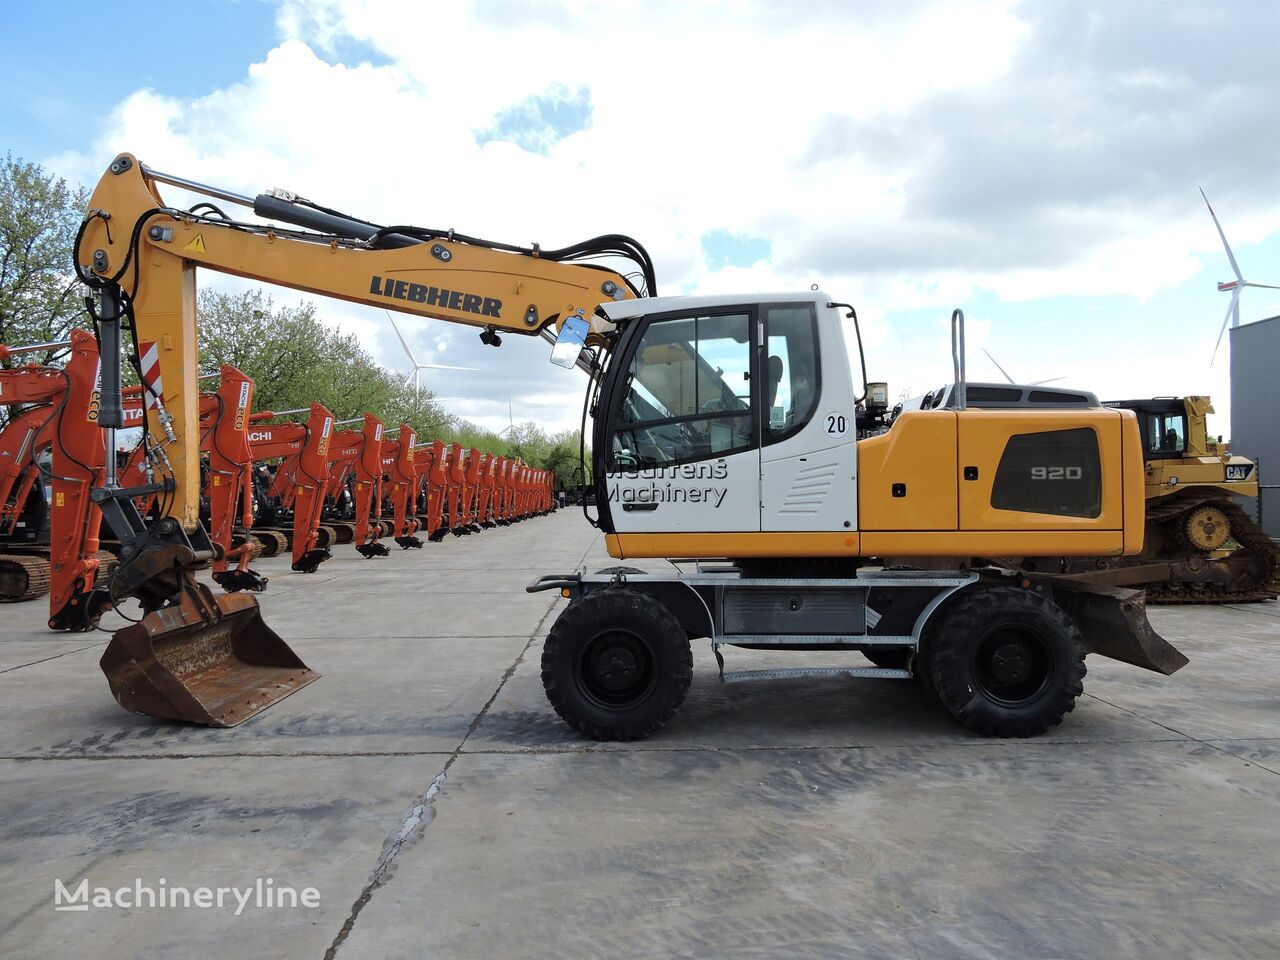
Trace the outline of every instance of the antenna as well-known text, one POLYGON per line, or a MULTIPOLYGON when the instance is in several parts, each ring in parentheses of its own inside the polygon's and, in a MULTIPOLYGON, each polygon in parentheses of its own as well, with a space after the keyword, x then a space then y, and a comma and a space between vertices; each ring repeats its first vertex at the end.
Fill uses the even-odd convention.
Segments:
POLYGON ((477 368, 450 365, 431 362, 421 362, 417 360, 390 312, 384 310, 411 364, 411 371, 406 377, 403 385, 407 387, 412 381, 416 395, 421 393, 420 372, 425 369, 437 369, 467 371, 476 371, 477 368))
POLYGON ((1212 367, 1229 321, 1233 328, 1239 326, 1239 303, 1243 288, 1249 286, 1270 289, 1280 289, 1277 285, 1249 281, 1245 280, 1219 221, 1201 186, 1200 191, 1222 242, 1236 280, 1232 281, 1220 282, 1216 285, 1220 292, 1231 291, 1232 296, 1217 339, 1211 359, 1212 367))

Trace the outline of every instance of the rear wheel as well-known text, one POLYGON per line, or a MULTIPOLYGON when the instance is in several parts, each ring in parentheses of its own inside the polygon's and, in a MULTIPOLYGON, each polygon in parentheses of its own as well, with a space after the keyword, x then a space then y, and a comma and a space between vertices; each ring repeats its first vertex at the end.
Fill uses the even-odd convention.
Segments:
POLYGON ((686 633, 665 605, 647 593, 613 586, 588 593, 571 603, 558 617, 547 638, 541 662, 541 676, 547 697, 557 714, 574 729, 595 740, 633 740, 647 737, 672 718, 685 699, 692 678, 692 657, 686 633))
POLYGON ((1085 651, 1082 637, 1071 619, 1050 601, 1032 591, 1010 587, 997 587, 963 595, 945 609, 931 634, 922 666, 939 700, 951 714, 971 729, 988 736, 1033 737, 1060 723, 1082 691, 1085 651))

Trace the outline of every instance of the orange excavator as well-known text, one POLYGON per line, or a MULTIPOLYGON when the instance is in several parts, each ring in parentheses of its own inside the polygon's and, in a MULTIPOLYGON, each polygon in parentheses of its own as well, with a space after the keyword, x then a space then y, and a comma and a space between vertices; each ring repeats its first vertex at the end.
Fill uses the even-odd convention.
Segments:
POLYGON ((492 513, 495 499, 497 471, 503 458, 495 454, 486 454, 481 466, 479 500, 476 518, 477 525, 483 529, 492 529, 495 525, 492 519, 492 513))
POLYGON ((392 504, 393 535, 396 543, 403 549, 420 549, 423 545, 422 540, 415 536, 419 526, 413 515, 413 501, 417 485, 417 467, 415 457, 416 431, 408 425, 402 423, 398 429, 398 439, 383 445, 382 458, 387 470, 385 488, 392 504))
POLYGON ((451 488, 449 504, 449 514, 450 532, 455 536, 468 535, 472 532, 469 525, 472 499, 474 495, 474 481, 472 477, 472 459, 480 454, 473 448, 464 451, 461 445, 456 443, 451 446, 449 481, 451 488))
MULTIPOLYGON (((361 418, 337 422, 334 426, 361 423, 361 430, 335 431, 330 449, 330 467, 326 503, 332 505, 341 502, 345 494, 350 496, 350 515, 351 539, 341 542, 354 542, 357 551, 366 558, 388 555, 386 546, 378 542, 382 534, 382 527, 375 509, 380 506, 382 477, 382 423, 375 415, 367 414, 361 418)), ((336 526, 335 521, 329 519, 327 525, 336 526)))
POLYGON ((386 555, 390 552, 385 545, 379 542, 383 532, 383 525, 381 521, 381 492, 383 480, 382 454, 383 440, 383 423, 372 414, 365 414, 361 431, 362 441, 361 448, 354 465, 354 490, 356 525, 354 542, 357 551, 367 558, 386 555))
POLYGON ((48 551, 0 554, 0 589, 8 600, 38 596, 43 582, 50 588, 50 629, 79 631, 92 630, 103 612, 111 606, 109 592, 95 587, 100 560, 98 554, 101 515, 89 492, 101 479, 105 451, 97 424, 99 351, 93 335, 74 329, 68 342, 20 347, 0 347, 0 358, 70 346, 72 356, 64 368, 33 365, 0 371, 0 401, 6 405, 39 404, 7 425, 0 446, 0 491, 25 503, 40 475, 32 453, 45 445, 51 446, 48 551))
MULTIPOLYGON (((200 393, 201 452, 206 458, 202 498, 208 505, 209 536, 213 546, 212 579, 229 592, 244 590, 261 592, 269 580, 249 567, 256 545, 248 533, 254 523, 253 458, 249 439, 254 424, 277 415, 271 411, 251 412, 254 381, 234 365, 223 364, 217 373, 200 378, 221 380, 217 391, 200 393)), ((146 455, 147 445, 140 443, 130 454, 119 474, 126 486, 147 487, 152 473, 146 455)), ((125 421, 142 421, 143 409, 140 387, 124 390, 125 421)), ((152 491, 134 499, 138 509, 144 516, 151 511, 157 495, 152 491)))
MULTIPOLYGON (((43 489, 39 439, 50 417, 51 405, 43 402, 12 414, 0 434, 0 602, 16 602, 34 599, 49 591, 50 573, 47 551, 48 506, 43 489)), ((12 383, 12 370, 0 375, 12 383)))
POLYGON ((445 522, 445 507, 449 488, 448 484, 450 448, 438 440, 431 440, 420 452, 420 460, 421 468, 425 468, 427 497, 427 523, 425 530, 429 542, 439 542, 449 532, 445 522))
POLYGON ((250 436, 252 456, 255 461, 284 457, 268 489, 282 509, 292 513, 291 568, 297 572, 312 573, 333 554, 324 546, 320 546, 320 520, 328 478, 328 455, 334 417, 323 405, 312 402, 305 424, 289 423, 260 428, 250 436))
POLYGON ((253 380, 234 366, 227 364, 220 368, 220 386, 214 395, 215 405, 210 428, 205 434, 208 457, 208 481, 206 487, 209 504, 210 537, 216 549, 212 565, 212 578, 230 592, 241 590, 260 591, 265 589, 269 579, 250 568, 254 545, 248 533, 254 523, 253 455, 249 437, 253 421, 250 413, 254 386, 253 380), (237 521, 244 535, 236 539, 237 521))

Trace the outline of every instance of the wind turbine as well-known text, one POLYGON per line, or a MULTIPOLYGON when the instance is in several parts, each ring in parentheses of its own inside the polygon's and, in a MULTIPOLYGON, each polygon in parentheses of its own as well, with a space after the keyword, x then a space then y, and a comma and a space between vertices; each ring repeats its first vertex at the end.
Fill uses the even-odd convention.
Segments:
POLYGON ((478 368, 448 365, 431 362, 421 362, 416 359, 409 345, 398 327, 389 311, 385 311, 397 336, 411 363, 411 370, 404 382, 404 386, 408 386, 413 381, 416 395, 421 393, 420 376, 421 371, 425 369, 440 369, 464 371, 474 371, 478 368))
POLYGON ((512 403, 510 393, 508 396, 509 418, 509 426, 498 432, 497 436, 501 437, 505 435, 514 436, 516 429, 514 424, 512 403))
MULTIPOLYGON (((990 352, 983 348, 983 352, 999 370, 1008 383, 1016 385, 1016 381, 1012 378, 998 362, 990 352)), ((1028 384, 1030 386, 1036 386, 1058 381, 1065 379, 1064 377, 1056 377, 1038 381, 1034 381, 1028 384)))
POLYGON ((1218 219, 1201 186, 1200 191, 1223 243, 1226 253, 1236 279, 1232 281, 1217 283, 1219 292, 1232 291, 1231 299, 1211 359, 1212 366, 1229 322, 1233 328, 1239 326, 1239 302, 1243 288, 1248 286, 1280 290, 1280 286, 1269 284, 1246 281, 1241 272, 1218 219))

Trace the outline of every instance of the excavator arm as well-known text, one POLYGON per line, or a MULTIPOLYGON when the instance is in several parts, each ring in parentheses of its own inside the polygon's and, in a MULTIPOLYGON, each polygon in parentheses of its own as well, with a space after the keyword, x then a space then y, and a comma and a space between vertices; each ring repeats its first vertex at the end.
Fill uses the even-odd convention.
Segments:
MULTIPOLYGON (((533 335, 569 329, 567 366, 578 360, 577 344, 608 331, 609 323, 594 313, 598 302, 654 293, 653 265, 641 245, 625 237, 603 237, 557 251, 492 243, 446 231, 404 227, 389 228, 344 217, 281 190, 251 198, 150 170, 129 154, 118 155, 96 187, 75 250, 81 277, 103 294, 104 334, 116 320, 129 325, 134 335, 133 360, 147 396, 149 433, 162 440, 172 470, 174 494, 168 513, 190 534, 198 526, 198 477, 195 277, 200 267, 334 298, 479 327, 486 342, 500 343, 500 333, 533 335), (251 208, 258 215, 311 230, 233 219, 211 201, 183 210, 165 204, 158 188, 161 183, 179 186, 223 202, 251 208), (595 264, 576 263, 576 259, 608 255, 631 257, 639 267, 643 286, 595 264)), ((112 414, 119 386, 104 379, 104 427, 122 426, 112 414)))
MULTIPOLYGON (((75 244, 75 266, 82 281, 98 295, 89 302, 103 362, 97 421, 107 432, 106 449, 114 449, 114 431, 126 425, 122 396, 122 353, 126 350, 140 385, 146 420, 142 455, 152 467, 145 483, 122 487, 114 459, 109 457, 92 497, 121 543, 120 565, 112 579, 112 598, 138 597, 147 615, 142 621, 117 633, 101 662, 118 700, 129 710, 221 726, 237 723, 316 678, 263 621, 254 598, 239 592, 216 597, 192 575, 219 553, 200 522, 201 432, 196 303, 196 272, 206 269, 352 302, 478 327, 485 343, 497 346, 505 332, 554 339, 553 361, 565 366, 584 364, 582 346, 602 345, 613 327, 596 306, 655 293, 653 263, 639 243, 622 236, 603 236, 557 250, 490 242, 444 230, 378 225, 346 216, 280 190, 252 198, 152 170, 127 153, 116 157, 95 189, 75 244), (204 200, 185 210, 166 203, 161 184, 204 195, 204 200), (626 276, 587 261, 605 257, 630 259, 637 271, 626 276), (151 496, 162 506, 160 519, 145 522, 132 498, 151 496)), ((412 432, 402 432, 391 487, 398 543, 415 545, 406 499, 415 481, 412 432)), ((327 467, 323 453, 305 471, 316 480, 313 496, 300 489, 294 507, 296 516, 322 510, 327 467)), ((319 551, 311 543, 294 545, 294 569, 319 561, 319 551)), ((450 522, 465 523, 459 511, 450 522)))

